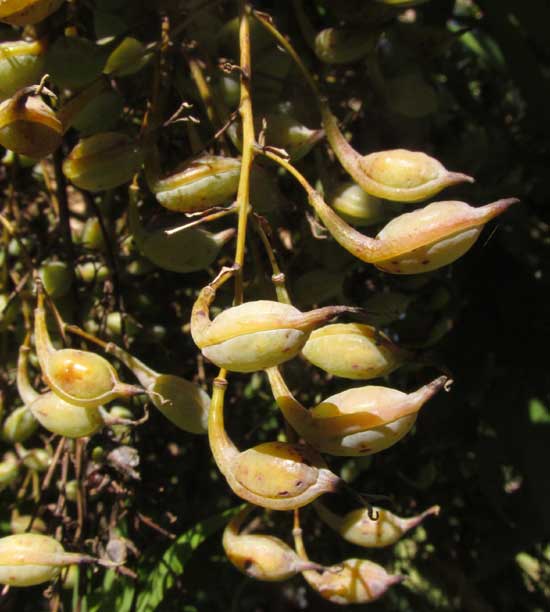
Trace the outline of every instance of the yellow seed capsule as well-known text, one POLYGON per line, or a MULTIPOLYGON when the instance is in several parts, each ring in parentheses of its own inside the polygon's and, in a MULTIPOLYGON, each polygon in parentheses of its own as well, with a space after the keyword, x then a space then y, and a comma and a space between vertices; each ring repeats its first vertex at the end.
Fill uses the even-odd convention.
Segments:
POLYGON ((334 324, 325 326, 314 331, 303 348, 302 353, 306 359, 318 367, 333 375, 349 379, 366 380, 388 375, 402 364, 408 353, 395 345, 388 338, 371 326, 353 323, 348 324, 334 324))
POLYGON ((266 508, 283 511, 295 509, 306 505, 324 493, 336 492, 344 485, 343 481, 329 470, 321 456, 310 447, 303 445, 278 442, 270 442, 258 445, 241 453, 225 432, 223 410, 225 385, 216 380, 209 418, 208 430, 210 446, 217 465, 235 494, 253 504, 266 508))
POLYGON ((372 454, 387 449, 406 435, 415 423, 418 412, 427 401, 448 384, 448 379, 443 376, 422 387, 415 392, 408 394, 389 388, 374 385, 349 389, 328 398, 309 411, 294 398, 277 368, 272 368, 267 371, 273 394, 279 407, 288 421, 306 442, 321 452, 341 456, 360 456, 372 454))
POLYGON ((13 534, 21 534, 27 532, 32 521, 31 533, 46 533, 46 526, 43 520, 38 517, 34 517, 34 521, 32 515, 19 515, 18 512, 14 509, 10 521, 10 527, 13 534))
POLYGON ((122 383, 119 379, 116 371, 112 365, 102 357, 92 352, 73 349, 66 349, 56 350, 51 342, 46 324, 43 302, 43 294, 39 292, 39 302, 35 312, 35 339, 38 358, 43 375, 48 385, 53 392, 62 399, 71 404, 85 408, 95 408, 118 397, 128 397, 145 392, 142 388, 122 383))
POLYGON ((39 96, 33 96, 21 90, 11 98, 3 102, 0 106, 0 144, 18 154, 26 155, 33 158, 38 159, 45 157, 57 149, 61 144, 63 133, 63 125, 51 108, 45 104, 39 96))
POLYGON ((0 0, 0 21, 14 25, 20 26, 33 25, 43 20, 58 10, 65 0, 0 0))
MULTIPOLYGON (((321 572, 311 570, 302 572, 304 577, 310 586, 324 598, 335 604, 344 605, 369 603, 379 598, 392 586, 401 582, 405 577, 398 575, 391 575, 381 566, 370 561, 362 559, 347 559, 338 565, 326 568, 321 572)), ((302 559, 308 560, 307 554, 304 547, 301 529, 295 528, 293 532, 297 552, 302 559)))
POLYGON ((202 290, 194 305, 191 318, 191 333, 196 344, 201 349, 204 356, 217 365, 232 371, 250 372, 268 368, 288 360, 297 355, 304 345, 312 331, 338 314, 357 311, 357 309, 343 306, 330 306, 304 313, 290 305, 266 300, 248 302, 225 310, 212 321, 209 317, 209 308, 215 297, 217 287, 235 270, 226 268, 213 282, 202 290))
POLYGON ((151 153, 146 161, 146 172, 148 185, 160 204, 167 209, 179 212, 188 212, 205 210, 214 206, 226 204, 233 198, 237 191, 240 174, 241 161, 232 158, 210 155, 204 155, 186 163, 168 176, 160 177, 156 153, 151 153))
POLYGON ((323 569, 317 564, 300 559, 294 550, 279 538, 273 536, 256 534, 239 534, 244 520, 254 507, 248 506, 232 519, 224 530, 222 542, 227 557, 237 569, 251 578, 264 581, 274 582, 287 580, 304 570, 313 569, 323 569))
POLYGON ((63 172, 77 187, 93 192, 97 192, 112 189, 130 181, 140 167, 143 161, 143 155, 139 146, 126 135, 118 132, 103 132, 80 140, 63 163, 63 172))
POLYGON ((364 57, 370 52, 374 50, 376 41, 376 37, 365 33, 364 31, 350 28, 326 28, 318 33, 314 41, 314 50, 318 58, 325 63, 334 64, 342 64, 354 62, 364 57))
POLYGON ((319 502, 315 502, 315 508, 321 518, 344 539, 359 546, 374 548, 390 546, 394 544, 408 531, 418 526, 426 517, 439 514, 440 506, 433 506, 419 515, 409 518, 402 518, 386 510, 379 508, 373 508, 377 518, 370 518, 368 509, 360 509, 352 511, 343 516, 337 515, 319 502))
POLYGON ((18 587, 27 587, 51 581, 57 578, 61 567, 85 561, 91 561, 89 557, 74 553, 66 553, 60 543, 52 537, 40 534, 29 533, 0 537, 0 584, 18 587))
POLYGON ((44 56, 46 49, 46 43, 42 40, 30 42, 20 40, 0 43, 0 100, 4 100, 14 95, 18 90, 31 85, 39 81, 44 72, 44 56))
POLYGON ((398 202, 416 202, 424 200, 436 194, 446 187, 463 182, 473 182, 473 179, 465 174, 450 172, 437 160, 421 152, 398 149, 373 153, 363 157, 352 148, 338 127, 337 121, 325 102, 321 102, 321 109, 325 131, 330 144, 343 167, 361 187, 365 191, 373 196, 398 202))
POLYGON ((352 254, 363 261, 373 264, 384 271, 395 274, 414 274, 431 271, 452 263, 463 255, 472 247, 486 223, 506 210, 515 203, 520 202, 515 198, 503 199, 475 209, 464 202, 454 201, 436 202, 415 211, 403 214, 390 221, 374 238, 367 237, 350 226, 333 211, 323 200, 318 192, 310 190, 308 194, 310 202, 335 240, 352 254))
POLYGON ((214 234, 201 228, 193 227, 169 234, 166 229, 149 229, 142 224, 137 206, 137 190, 132 186, 130 190, 130 203, 128 215, 129 225, 132 236, 142 254, 150 261, 162 269, 174 272, 185 273, 206 269, 215 261, 222 248, 235 234, 235 229, 231 228, 214 234))

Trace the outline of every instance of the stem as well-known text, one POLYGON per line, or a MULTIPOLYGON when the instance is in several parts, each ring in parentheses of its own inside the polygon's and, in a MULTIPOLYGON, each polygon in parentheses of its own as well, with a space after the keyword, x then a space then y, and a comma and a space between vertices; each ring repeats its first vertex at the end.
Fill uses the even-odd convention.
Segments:
POLYGON ((243 129, 242 162, 236 202, 239 213, 237 242, 235 257, 235 262, 239 267, 235 280, 235 305, 243 303, 243 275, 242 270, 244 261, 248 215, 250 204, 249 200, 250 192, 250 174, 255 152, 255 137, 252 102, 250 93, 251 73, 250 26, 249 20, 250 8, 245 0, 239 0, 240 22, 239 40, 240 44, 241 95, 240 102, 240 112, 243 129))

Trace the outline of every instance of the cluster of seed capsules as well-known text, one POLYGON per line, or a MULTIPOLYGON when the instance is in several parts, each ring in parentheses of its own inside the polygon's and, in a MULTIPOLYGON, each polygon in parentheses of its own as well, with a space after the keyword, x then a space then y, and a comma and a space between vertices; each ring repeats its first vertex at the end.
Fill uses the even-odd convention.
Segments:
MULTIPOLYGON (((34 345, 47 393, 38 393, 30 384, 27 369, 32 336, 29 332, 19 352, 17 388, 24 405, 12 412, 3 425, 4 437, 19 444, 19 457, 6 453, 0 468, 2 489, 17 480, 21 462, 34 459, 20 445, 40 425, 50 432, 69 438, 89 437, 107 425, 129 422, 107 412, 102 406, 116 398, 146 394, 154 406, 180 429, 195 434, 207 434, 215 461, 234 493, 249 504, 228 523, 222 539, 226 555, 237 568, 255 579, 280 582, 300 573, 320 595, 337 604, 372 602, 402 578, 365 559, 350 559, 326 568, 307 558, 297 511, 295 515, 294 548, 273 536, 240 532, 253 507, 292 512, 312 502, 322 520, 350 542, 367 548, 391 545, 438 507, 406 520, 380 508, 360 508, 340 517, 318 500, 321 495, 338 492, 348 485, 329 468, 322 455, 360 457, 386 450, 410 432, 421 406, 451 382, 442 375, 409 394, 376 384, 350 388, 327 398, 313 408, 305 408, 290 392, 278 366, 300 355, 327 373, 350 380, 367 380, 387 376, 411 356, 373 327, 360 323, 328 323, 339 314, 358 315, 358 308, 331 305, 304 313, 285 301, 254 300, 226 309, 211 320, 210 313, 218 288, 238 270, 228 266, 199 293, 192 311, 189 331, 205 359, 227 371, 243 373, 265 371, 276 402, 298 442, 267 442, 240 452, 224 428, 225 379, 215 379, 212 399, 197 385, 178 376, 158 373, 117 345, 96 340, 109 353, 132 371, 141 386, 121 382, 114 366, 99 354, 70 348, 55 348, 47 328, 44 286, 52 269, 35 278, 39 302, 34 313, 34 345)), ((0 44, 1 105, 0 110, 0 144, 24 159, 40 160, 57 151, 69 129, 84 134, 64 161, 63 174, 79 189, 96 193, 126 185, 144 168, 147 186, 161 206, 171 211, 221 218, 236 212, 230 203, 239 189, 241 159, 227 155, 200 154, 164 176, 157 146, 158 118, 152 116, 138 138, 119 132, 90 130, 91 117, 117 106, 113 82, 138 73, 160 52, 158 45, 146 45, 131 37, 115 37, 102 50, 73 32, 51 44, 41 22, 67 9, 64 0, 0 0, 0 20, 14 26, 36 26, 34 40, 14 40, 0 44), (56 82, 57 65, 65 52, 85 54, 91 45, 99 59, 87 63, 90 72, 56 82), (55 86, 72 93, 62 106, 44 78, 48 71, 55 86)), ((436 270, 457 260, 472 247, 486 223, 517 201, 509 198, 475 208, 461 201, 438 201, 393 218, 372 238, 352 227, 373 225, 388 217, 386 200, 404 204, 425 201, 451 185, 473 181, 468 175, 448 171, 439 161, 421 152, 398 149, 361 155, 350 146, 317 83, 297 58, 319 107, 322 129, 310 129, 281 112, 263 113, 263 137, 268 146, 256 152, 268 155, 298 179, 313 210, 335 240, 353 256, 389 274, 415 274, 436 270), (335 188, 329 204, 293 165, 325 136, 337 160, 352 179, 335 188)), ((139 186, 135 179, 129 189, 128 228, 141 254, 161 269, 182 273, 207 269, 237 232, 231 227, 213 234, 195 224, 173 233, 147 227, 141 222, 139 186)), ((25 532, 0 539, 0 583, 25 587, 54 579, 62 566, 100 561, 92 556, 66 552, 54 537, 25 532)), ((354 62, 373 51, 373 37, 351 38, 346 31, 331 27, 311 37, 312 48, 320 61, 333 64, 354 62)), ((253 210, 271 205, 270 178, 263 166, 254 165, 250 178, 253 210)), ((238 79, 226 74, 219 85, 219 101, 209 110, 223 118, 225 105, 234 102, 238 79)), ((373 4, 373 14, 386 16, 422 2, 381 0, 373 4)), ((245 16, 259 32, 279 34, 269 19, 248 9, 245 16)), ((232 123, 225 134, 236 148, 243 147, 240 131, 232 123)), ((299 1, 294 5, 304 31, 312 28, 299 1)), ((238 18, 221 30, 229 40, 238 28, 238 18)), ((297 56, 284 36, 276 40, 288 51, 287 61, 297 56)), ((61 323, 61 332, 80 330, 61 323)), ((196 80, 200 83, 200 65, 194 65, 196 80)))

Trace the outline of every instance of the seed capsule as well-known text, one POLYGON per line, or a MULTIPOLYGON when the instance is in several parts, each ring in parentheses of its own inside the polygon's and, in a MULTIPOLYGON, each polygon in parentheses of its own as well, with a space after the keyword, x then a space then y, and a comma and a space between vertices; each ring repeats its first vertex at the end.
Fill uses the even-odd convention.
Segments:
POLYGON ((376 42, 376 37, 372 35, 366 35, 364 31, 348 28, 331 28, 324 29, 317 34, 314 41, 314 50, 318 58, 325 63, 334 64, 342 64, 354 62, 364 57, 370 52, 374 50, 376 42))
POLYGON ((152 52, 148 52, 145 46, 138 40, 132 37, 125 37, 122 41, 111 53, 104 67, 103 72, 113 77, 122 77, 134 74, 143 68, 153 56, 152 52))
POLYGON ((258 580, 274 582, 287 580, 301 572, 310 569, 323 569, 317 564, 300 559, 294 550, 279 538, 267 535, 249 534, 238 534, 245 519, 254 507, 247 506, 229 522, 224 531, 222 542, 227 557, 237 569, 251 578, 258 580))
POLYGON ((85 408, 95 408, 118 397, 128 397, 143 393, 144 389, 122 383, 119 379, 115 369, 107 360, 92 352, 73 349, 66 349, 56 350, 51 342, 47 328, 43 303, 43 295, 40 291, 38 306, 35 310, 35 339, 38 358, 43 375, 48 385, 53 392, 62 399, 71 404, 85 408))
POLYGON ((204 155, 184 164, 169 175, 161 178, 158 163, 158 157, 156 153, 151 153, 146 160, 146 175, 149 188, 155 195, 160 204, 167 209, 179 212, 188 212, 205 210, 214 206, 225 204, 237 193, 241 164, 239 160, 231 158, 211 155, 204 155))
POLYGON ((72 283, 72 275, 71 271, 65 262, 59 261, 50 261, 44 263, 39 270, 40 277, 45 289, 52 298, 57 299, 63 297, 69 293, 72 283))
POLYGON ((215 297, 217 287, 235 270, 226 268, 213 282, 202 290, 194 305, 191 318, 191 333, 196 345, 201 349, 204 356, 217 365, 232 371, 249 372, 267 368, 291 359, 299 353, 313 330, 338 314, 346 312, 353 312, 358 309, 342 306, 330 306, 303 313, 290 305, 266 300, 251 301, 225 310, 212 321, 209 317, 209 308, 215 297))
POLYGON ((57 578, 61 567, 92 560, 88 557, 74 553, 66 553, 60 543, 52 537, 34 533, 25 533, 0 538, 0 584, 21 587, 27 587, 51 581, 57 578))
POLYGON ((33 25, 43 20, 58 10, 65 0, 0 0, 0 21, 14 25, 20 26, 33 25))
POLYGON ((466 253, 474 244, 485 224, 493 218, 501 214, 519 200, 514 198, 499 200, 476 209, 463 202, 454 201, 436 202, 409 213, 403 214, 389 222, 378 234, 375 238, 366 237, 343 221, 324 201, 316 191, 312 190, 308 194, 310 202, 335 240, 349 252, 363 261, 374 264, 380 269, 393 274, 414 274, 431 271, 452 263, 466 253))
POLYGON ((388 448, 397 442, 410 431, 422 406, 448 383, 448 379, 443 376, 422 387, 415 392, 408 394, 389 388, 377 386, 368 386, 349 389, 328 398, 309 411, 294 398, 277 368, 271 368, 266 371, 270 382, 273 394, 286 419, 305 441, 320 452, 341 456, 362 456, 376 453, 388 448))
POLYGON ((341 535, 347 541, 360 546, 374 548, 390 546, 394 544, 408 531, 419 525, 426 517, 439 514, 440 506, 433 506, 417 516, 405 519, 395 515, 389 511, 379 508, 373 508, 377 516, 376 521, 369 517, 368 509, 360 509, 352 511, 343 516, 337 515, 319 502, 315 502, 315 508, 322 520, 341 535))
POLYGON ((33 415, 30 411, 27 406, 20 406, 13 411, 5 420, 2 427, 2 436, 6 441, 14 443, 23 443, 35 433, 38 428, 38 423, 33 415))
POLYGON ((143 162, 143 156, 140 147, 124 134, 116 132, 103 132, 80 140, 63 163, 63 172, 77 187, 93 192, 97 192, 112 189, 130 181, 143 162))
POLYGON ((0 100, 4 100, 14 95, 18 90, 31 85, 39 81, 44 72, 44 56, 46 49, 46 43, 42 40, 29 42, 21 40, 0 43, 0 100))
POLYGON ((45 104, 39 96, 32 96, 25 90, 21 90, 11 98, 3 102, 0 106, 0 144, 18 154, 26 155, 33 158, 38 159, 45 157, 57 149, 61 144, 63 133, 63 125, 51 108, 45 104))
POLYGON ((373 327, 366 325, 352 323, 350 324, 334 324, 325 326, 316 330, 311 334, 302 351, 303 356, 309 361, 318 367, 333 375, 345 378, 363 380, 386 376, 400 366, 409 354, 395 345, 385 336, 373 327))
POLYGON ((208 431, 210 446, 217 465, 235 494, 253 504, 266 508, 283 511, 295 509, 306 505, 324 493, 335 492, 343 485, 343 481, 329 470, 321 456, 310 447, 303 445, 278 442, 270 442, 259 445, 241 453, 229 438, 224 427, 223 409, 225 386, 216 381, 209 417, 208 431))
POLYGON ((336 119, 325 102, 321 102, 321 108, 324 128, 330 144, 343 167, 361 187, 365 191, 373 196, 399 202, 416 202, 424 200, 436 194, 446 187, 463 182, 473 182, 472 178, 464 174, 450 172, 437 160, 421 152, 398 149, 374 153, 363 157, 353 149, 340 130, 336 119))
POLYGON ((235 234, 235 230, 231 228, 214 234, 203 229, 193 227, 171 234, 167 234, 165 229, 148 230, 141 222, 137 205, 137 190, 132 186, 130 190, 130 204, 128 216, 131 233, 139 249, 144 256, 159 267, 165 270, 182 273, 187 273, 208 268, 217 258, 222 248, 235 234))
POLYGON ((351 182, 347 182, 340 185, 334 192, 331 197, 330 204, 341 217, 348 222, 358 226, 367 226, 376 224, 388 219, 391 212, 400 210, 394 205, 385 203, 380 199, 370 195, 360 187, 357 183, 351 182))
MULTIPOLYGON (((324 598, 336 604, 344 605, 369 603, 379 598, 392 586, 401 582, 405 578, 401 576, 388 574, 383 567, 370 561, 362 559, 348 559, 337 565, 327 568, 322 572, 310 570, 302 572, 304 577, 310 586, 324 598)), ((303 542, 301 529, 295 528, 294 535, 296 550, 302 559, 308 560, 303 542)))
POLYGON ((130 369, 148 393, 152 402, 159 411, 175 425, 185 431, 197 434, 205 434, 207 431, 208 415, 211 401, 209 395, 197 385, 180 377, 168 374, 159 374, 138 359, 114 344, 109 342, 106 350, 116 357, 130 369))
POLYGON ((79 438, 92 435, 98 431, 105 425, 98 408, 84 408, 64 401, 51 391, 38 397, 28 408, 44 428, 53 433, 70 438, 79 438))
POLYGON ((10 527, 13 534, 21 534, 27 532, 32 521, 31 533, 46 533, 46 526, 43 520, 38 517, 33 517, 30 515, 19 515, 15 509, 12 513, 10 521, 10 527))
POLYGON ((9 452, 5 453, 0 464, 0 492, 10 485, 12 482, 16 481, 19 475, 19 463, 15 454, 9 452))

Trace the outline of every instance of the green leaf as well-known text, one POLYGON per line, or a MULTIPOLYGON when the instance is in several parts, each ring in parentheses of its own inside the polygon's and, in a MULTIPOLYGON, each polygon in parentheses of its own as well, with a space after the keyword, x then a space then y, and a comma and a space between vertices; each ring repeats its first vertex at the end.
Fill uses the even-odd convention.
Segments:
POLYGON ((223 526, 243 506, 239 506, 223 512, 198 523, 182 535, 167 549, 159 563, 151 571, 147 572, 144 585, 137 599, 136 612, 153 612, 163 600, 166 592, 173 586, 175 577, 183 574, 186 564, 191 558, 195 550, 212 534, 223 526))
POLYGON ((107 570, 105 574, 102 588, 87 597, 88 612, 100 612, 103 610, 116 610, 116 612, 131 612, 135 589, 135 584, 129 578, 121 576, 112 570, 107 570))

